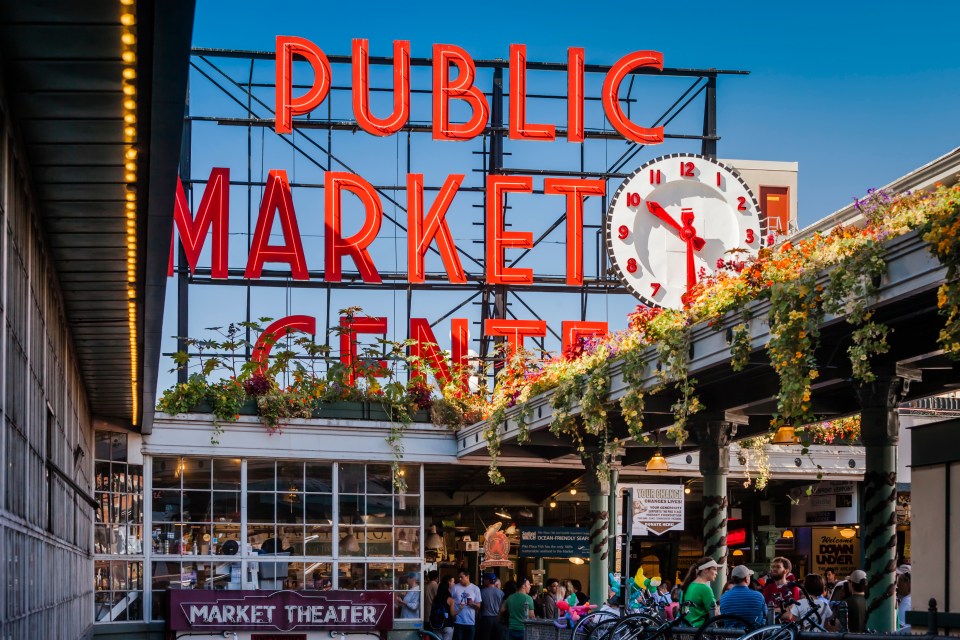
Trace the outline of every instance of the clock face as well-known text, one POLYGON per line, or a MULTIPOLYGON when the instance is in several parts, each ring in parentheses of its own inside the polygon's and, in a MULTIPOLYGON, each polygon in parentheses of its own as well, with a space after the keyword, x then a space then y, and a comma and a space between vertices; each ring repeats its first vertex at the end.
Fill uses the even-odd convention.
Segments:
POLYGON ((718 260, 735 258, 728 251, 739 248, 747 252, 737 259, 756 254, 762 243, 758 201, 734 169, 714 160, 694 154, 673 154, 649 161, 628 177, 614 194, 607 213, 606 240, 611 261, 627 288, 645 304, 670 308, 683 308, 683 297, 691 286, 717 270, 718 260))

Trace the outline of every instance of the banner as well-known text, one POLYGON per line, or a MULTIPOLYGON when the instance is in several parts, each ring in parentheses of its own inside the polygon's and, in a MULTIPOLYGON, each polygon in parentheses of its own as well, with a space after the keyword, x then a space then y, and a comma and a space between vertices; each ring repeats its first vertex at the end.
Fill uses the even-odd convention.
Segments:
POLYGON ((584 528, 525 528, 520 530, 520 545, 518 553, 519 557, 550 557, 554 558, 589 557, 589 530, 584 528))
MULTIPOLYGON (((647 535, 661 535, 667 531, 676 530, 682 531, 684 527, 684 507, 685 497, 683 484, 623 484, 618 486, 618 496, 626 489, 633 489, 632 535, 638 536, 647 535)), ((622 523, 618 530, 622 530, 622 523)))
POLYGON ((838 529, 813 527, 812 532, 812 557, 811 568, 812 572, 823 575, 826 569, 830 568, 834 570, 838 579, 844 579, 854 570, 859 568, 860 548, 860 542, 857 537, 849 538, 842 537, 838 529))

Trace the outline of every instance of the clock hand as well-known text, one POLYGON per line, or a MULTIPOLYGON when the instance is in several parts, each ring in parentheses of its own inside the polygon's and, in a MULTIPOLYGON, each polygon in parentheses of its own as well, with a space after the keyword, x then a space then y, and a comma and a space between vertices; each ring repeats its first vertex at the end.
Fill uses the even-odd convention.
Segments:
POLYGON ((694 252, 695 248, 693 239, 688 239, 686 242, 687 251, 686 252, 687 284, 687 293, 689 295, 696 284, 696 273, 694 257, 694 252))
POLYGON ((647 201, 647 207, 648 211, 674 229, 680 234, 681 239, 686 240, 685 233, 693 235, 694 248, 698 251, 702 249, 705 244, 704 240, 698 236, 692 226, 693 214, 689 213, 689 220, 687 220, 687 212, 682 213, 684 223, 682 227, 663 207, 656 202, 652 201, 647 201))

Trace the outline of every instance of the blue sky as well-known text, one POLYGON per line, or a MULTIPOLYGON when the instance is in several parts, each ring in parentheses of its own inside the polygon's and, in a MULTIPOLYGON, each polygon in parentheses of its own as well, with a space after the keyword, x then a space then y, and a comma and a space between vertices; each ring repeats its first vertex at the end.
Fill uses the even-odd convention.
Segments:
MULTIPOLYGON (((432 43, 459 44, 476 59, 507 58, 511 42, 527 44, 528 60, 564 62, 568 46, 585 47, 587 63, 610 64, 635 49, 662 51, 666 66, 750 70, 751 76, 721 76, 718 92, 719 157, 799 162, 799 220, 802 227, 842 207, 869 188, 885 184, 959 145, 960 59, 955 46, 960 3, 926 3, 919 12, 902 3, 784 3, 712 2, 610 3, 599 2, 503 3, 261 2, 197 0, 194 46, 273 51, 277 34, 307 37, 329 54, 349 54, 352 38, 368 38, 372 55, 391 55, 393 39, 409 39, 414 57, 429 57, 432 43)), ((334 145, 338 156, 375 185, 404 184, 406 137, 378 139, 365 134, 338 133, 334 145)), ((197 123, 194 130, 193 179, 205 180, 211 166, 229 166, 233 180, 246 178, 246 129, 197 123)), ((423 136, 412 143, 413 170, 427 174, 426 184, 439 185, 448 172, 467 173, 465 186, 481 184, 476 173, 478 143, 436 143, 423 136)), ((251 178, 262 181, 269 169, 285 169, 293 181, 322 183, 322 172, 267 130, 254 134, 251 178)), ((203 335, 202 328, 243 319, 243 287, 191 287, 191 335, 203 335)), ((316 315, 322 333, 327 307, 321 291, 254 287, 253 316, 316 315)), ((405 338, 405 293, 351 291, 335 295, 330 310, 360 303, 368 314, 389 316, 391 337, 405 338)), ((310 269, 322 269, 322 190, 301 188, 293 194, 310 269)), ((579 145, 525 142, 509 144, 511 166, 578 169, 579 145)), ((193 71, 190 110, 194 115, 245 115, 193 71)), ((558 332, 561 319, 579 318, 579 296, 551 297, 527 295, 524 300, 558 332)), ((687 85, 653 78, 654 84, 638 83, 639 113, 657 116, 687 85)), ((405 233, 384 224, 374 256, 381 271, 404 271, 405 233)), ((231 191, 231 267, 245 266, 246 189, 231 191)), ((588 305, 588 320, 608 320, 612 329, 620 329, 636 301, 627 296, 595 296, 588 305)), ((562 210, 562 201, 521 195, 516 210, 531 211, 520 226, 539 234, 562 210)), ((458 194, 457 244, 477 256, 475 194, 458 194)), ((562 274, 563 226, 528 259, 538 273, 562 274)), ((434 320, 469 296, 467 292, 415 296, 413 314, 434 320)), ((605 166, 623 151, 622 141, 589 146, 588 164, 605 166)), ((530 102, 531 118, 565 125, 563 106, 530 102)), ((661 153, 699 150, 696 146, 667 143, 636 158, 626 171, 661 153)), ((175 334, 175 281, 170 281, 164 333, 175 334)), ((701 112, 696 107, 675 122, 679 132, 697 132, 701 112)), ((564 93, 566 84, 531 74, 529 86, 564 93)), ((348 95, 331 98, 335 117, 350 118, 348 95)), ((429 118, 429 103, 414 96, 413 120, 429 118)), ((350 85, 348 68, 334 65, 334 85, 350 85)), ((596 257, 596 238, 587 236, 587 276, 596 257)), ((272 63, 259 63, 257 78, 272 83, 272 63)), ((245 74, 243 63, 222 63, 235 78, 245 74)), ((468 304, 455 317, 478 318, 478 307, 468 304)), ((448 343, 446 321, 436 328, 441 347, 448 343)), ((385 202, 385 213, 404 219, 403 209, 385 202)), ((517 300, 511 308, 519 318, 533 317, 517 300)), ((255 219, 260 192, 254 187, 251 210, 255 219)), ((273 108, 272 89, 260 95, 273 108)), ((588 215, 601 216, 599 205, 588 215)), ((209 250, 200 262, 209 265, 209 250)), ((171 381, 162 375, 161 389, 171 381)))

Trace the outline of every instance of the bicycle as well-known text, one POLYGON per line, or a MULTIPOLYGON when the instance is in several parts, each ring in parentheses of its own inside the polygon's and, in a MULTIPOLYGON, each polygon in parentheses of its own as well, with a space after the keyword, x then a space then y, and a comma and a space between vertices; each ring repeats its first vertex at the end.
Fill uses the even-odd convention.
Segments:
POLYGON ((794 583, 790 586, 795 586, 811 605, 810 609, 801 617, 782 622, 782 614, 788 611, 792 604, 798 604, 793 598, 779 598, 777 603, 781 608, 781 613, 777 616, 781 623, 762 626, 741 636, 738 640, 796 640, 797 634, 802 631, 811 630, 828 631, 823 625, 824 621, 821 616, 818 606, 802 585, 794 583))

